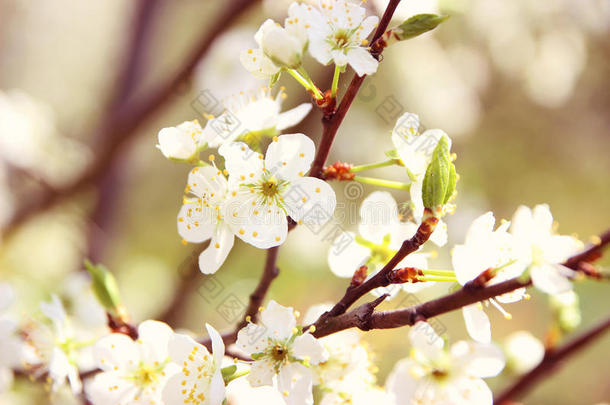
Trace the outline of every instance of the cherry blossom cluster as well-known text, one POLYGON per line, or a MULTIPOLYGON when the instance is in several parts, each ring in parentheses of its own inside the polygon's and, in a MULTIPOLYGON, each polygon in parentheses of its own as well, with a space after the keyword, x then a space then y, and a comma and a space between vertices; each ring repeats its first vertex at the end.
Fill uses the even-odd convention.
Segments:
MULTIPOLYGON (((447 246, 449 230, 444 218, 455 211, 458 179, 451 139, 442 129, 424 129, 417 114, 404 112, 386 138, 393 145, 380 162, 360 164, 340 163, 325 168, 322 174, 312 170, 320 149, 306 133, 283 133, 301 122, 321 99, 336 98, 339 78, 349 65, 359 77, 376 73, 382 49, 426 32, 445 20, 443 16, 418 15, 372 39, 371 34, 380 21, 361 4, 345 0, 321 0, 291 3, 283 25, 266 19, 254 36, 259 48, 243 50, 239 58, 248 72, 269 79, 269 89, 247 90, 226 100, 220 115, 203 114, 204 126, 196 119, 159 130, 157 147, 167 159, 190 166, 183 198, 177 217, 177 231, 184 243, 208 244, 199 255, 198 267, 205 276, 218 272, 238 239, 260 250, 282 246, 293 226, 320 227, 333 220, 338 201, 331 182, 344 181, 357 182, 378 188, 361 201, 357 230, 344 229, 329 243, 328 266, 332 274, 352 280, 345 296, 359 288, 365 291, 349 304, 371 292, 376 304, 394 299, 402 291, 412 294, 443 284, 453 287, 483 288, 514 279, 530 280, 536 288, 552 297, 552 307, 561 328, 570 329, 579 323, 578 299, 571 287, 578 273, 563 264, 584 247, 576 237, 558 234, 548 205, 519 206, 510 221, 497 221, 492 211, 482 214, 470 224, 464 242, 450 248, 451 269, 438 267, 437 250, 447 246), (273 89, 283 71, 297 80, 314 100, 283 112, 284 88, 273 89), (322 64, 336 67, 330 96, 319 89, 302 66, 306 52, 322 64), (362 172, 383 167, 394 167, 398 180, 362 176, 362 172), (369 284, 383 276, 383 281, 366 290, 369 284), (398 201, 388 189, 405 196, 398 201)), ((351 325, 326 334, 316 335, 319 320, 344 315, 347 309, 327 304, 312 305, 300 321, 299 311, 271 300, 245 317, 233 333, 222 334, 205 322, 206 339, 189 331, 174 331, 170 325, 153 319, 133 324, 111 273, 102 266, 86 263, 90 278, 80 279, 72 294, 52 295, 27 322, 15 322, 8 310, 15 298, 11 286, 0 283, 0 394, 10 389, 15 373, 44 381, 53 395, 83 396, 94 405, 259 404, 313 405, 368 404, 408 405, 421 404, 493 404, 492 393, 484 379, 498 375, 504 368, 524 374, 543 360, 545 347, 526 330, 512 334, 502 346, 492 342, 490 319, 483 308, 493 306, 510 319, 502 305, 529 299, 525 286, 462 308, 465 327, 472 340, 452 342, 430 319, 414 318, 403 339, 410 344, 410 356, 397 360, 384 385, 377 380, 372 348, 351 325)))

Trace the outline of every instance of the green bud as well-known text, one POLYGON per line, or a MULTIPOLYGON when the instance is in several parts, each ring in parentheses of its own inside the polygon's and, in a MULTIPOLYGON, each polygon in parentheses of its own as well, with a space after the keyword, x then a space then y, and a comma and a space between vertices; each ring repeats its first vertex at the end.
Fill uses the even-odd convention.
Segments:
POLYGON ((92 288, 99 302, 106 310, 115 315, 121 315, 121 301, 118 286, 114 277, 103 265, 95 265, 85 259, 85 266, 92 279, 92 288))
POLYGON ((426 171, 423 183, 422 192, 423 200, 425 208, 433 209, 441 207, 449 201, 455 190, 457 176, 454 165, 450 157, 448 140, 444 135, 439 141, 433 152, 432 160, 426 171))
POLYGON ((432 14, 419 14, 409 18, 396 28, 393 30, 400 41, 401 40, 407 40, 416 37, 435 28, 440 24, 448 19, 450 17, 432 14))

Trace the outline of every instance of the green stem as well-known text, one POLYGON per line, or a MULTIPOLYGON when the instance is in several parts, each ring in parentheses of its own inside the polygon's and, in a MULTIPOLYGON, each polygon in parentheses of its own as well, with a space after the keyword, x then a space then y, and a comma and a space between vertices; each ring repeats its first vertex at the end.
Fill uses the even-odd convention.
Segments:
POLYGON ((410 184, 406 184, 399 182, 393 181, 374 178, 358 176, 354 176, 353 180, 364 184, 368 184, 383 187, 401 190, 409 191, 410 187, 410 184))
POLYGON ((314 94, 315 98, 320 100, 324 98, 323 94, 321 92, 310 77, 305 69, 301 66, 297 70, 300 75, 307 81, 310 87, 310 89, 314 94))
POLYGON ((287 69, 287 71, 292 77, 307 90, 313 91, 309 82, 299 74, 296 70, 292 69, 287 69))
POLYGON ((396 163, 394 159, 390 159, 385 161, 377 163, 362 165, 357 166, 353 166, 350 170, 350 172, 355 173, 362 171, 389 166, 390 166, 396 163))
POLYGON ((427 281, 446 282, 457 282, 457 280, 455 277, 451 277, 431 276, 423 276, 425 277, 418 276, 417 279, 421 281, 427 281))
POLYGON ((425 275, 447 277, 455 277, 455 272, 451 270, 444 270, 426 269, 422 269, 422 271, 425 275))
POLYGON ((336 66, 335 65, 335 69, 332 83, 331 94, 333 98, 335 98, 337 94, 338 90, 339 77, 340 77, 342 67, 336 66))

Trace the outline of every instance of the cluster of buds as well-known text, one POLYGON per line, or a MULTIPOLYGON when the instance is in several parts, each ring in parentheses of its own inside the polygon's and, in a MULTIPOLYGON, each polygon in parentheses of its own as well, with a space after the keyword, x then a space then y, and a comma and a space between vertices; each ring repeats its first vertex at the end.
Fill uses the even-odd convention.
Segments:
POLYGON ((329 180, 350 181, 355 177, 355 173, 351 172, 352 164, 343 162, 337 162, 330 166, 324 167, 322 174, 322 178, 325 180, 329 180))

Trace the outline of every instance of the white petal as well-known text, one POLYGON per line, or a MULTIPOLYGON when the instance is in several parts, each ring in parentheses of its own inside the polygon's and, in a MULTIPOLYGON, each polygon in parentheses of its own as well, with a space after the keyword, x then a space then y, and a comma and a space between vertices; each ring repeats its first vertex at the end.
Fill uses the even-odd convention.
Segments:
POLYGON ((462 308, 465 324, 468 332, 471 337, 478 342, 487 343, 491 342, 491 328, 489 318, 481 307, 481 303, 474 303, 476 304, 469 305, 462 308))
POLYGON ((288 226, 286 216, 283 210, 275 204, 269 205, 264 204, 258 197, 257 193, 250 193, 247 189, 238 193, 233 197, 227 201, 225 209, 225 221, 231 229, 235 235, 244 241, 260 249, 265 249, 282 244, 286 240, 288 226))
POLYGON ((127 370, 131 369, 139 364, 140 358, 139 352, 134 341, 126 335, 115 333, 104 337, 99 340, 94 347, 93 352, 97 364, 99 368, 105 371, 113 371, 116 367, 120 370, 127 370))
POLYGON ((217 221, 217 213, 215 209, 204 206, 196 201, 185 203, 181 208, 178 214, 177 226, 179 235, 187 242, 196 243, 200 243, 212 237, 217 221))
POLYGON ((409 332, 409 338, 413 348, 419 351, 428 359, 433 360, 439 358, 442 354, 444 344, 443 340, 437 334, 431 325, 426 322, 421 321, 412 326, 409 332))
POLYGON ((452 263, 458 282, 463 285, 477 277, 488 268, 486 263, 482 261, 482 256, 479 250, 473 250, 469 245, 456 245, 451 252, 452 256, 452 263))
POLYGON ((571 236, 563 235, 552 235, 540 246, 543 251, 544 260, 550 263, 562 263, 582 249, 583 245, 579 240, 571 236))
POLYGON ((266 348, 267 342, 267 338, 269 331, 267 327, 249 323, 246 327, 242 328, 238 333, 236 345, 250 355, 256 353, 260 353, 266 348))
POLYGON ((93 381, 86 387, 87 397, 94 405, 119 404, 130 403, 138 392, 138 388, 131 382, 121 377, 118 373, 108 372, 104 372, 96 375, 93 381))
POLYGON ((462 378, 456 380, 451 384, 447 399, 452 400, 461 405, 473 404, 480 405, 493 405, 493 394, 485 382, 485 381, 479 378, 462 378))
POLYGON ((192 169, 188 177, 188 186, 187 188, 189 192, 199 197, 204 197, 211 202, 221 202, 228 187, 228 183, 221 171, 214 166, 203 166, 192 169))
MULTIPOLYGON (((390 193, 383 191, 375 191, 365 198, 361 205, 360 212, 361 221, 359 225, 359 232, 365 239, 378 244, 382 243, 385 236, 389 234, 392 235, 396 232, 396 228, 400 225, 398 218, 398 208, 396 202, 390 193)), ((402 241, 397 242, 402 244, 402 241)))
POLYGON ((495 344, 476 343, 461 341, 455 343, 451 348, 451 354, 455 361, 457 367, 459 367, 463 373, 469 376, 484 378, 492 377, 498 375, 504 367, 505 363, 504 355, 501 349, 495 344))
POLYGON ((322 180, 311 177, 302 177, 290 182, 289 187, 282 195, 282 199, 289 216, 296 221, 301 220, 303 223, 313 225, 322 225, 328 222, 333 216, 336 206, 336 196, 334 191, 328 183, 322 180))
POLYGON ((296 125, 302 121, 312 109, 312 103, 304 103, 292 109, 279 114, 277 121, 276 129, 279 131, 289 128, 296 125))
POLYGON ((283 393, 287 393, 284 398, 287 405, 313 405, 312 383, 313 383, 311 373, 308 368, 298 363, 291 363, 281 368, 278 377, 278 390, 283 393))
POLYGON ((349 49, 347 54, 348 62, 354 70, 358 76, 369 75, 374 74, 377 70, 379 62, 373 57, 367 49, 360 47, 349 49))
POLYGON ((294 339, 292 347, 292 351, 295 357, 302 360, 309 359, 310 364, 316 365, 327 360, 328 358, 328 354, 325 349, 319 341, 309 333, 306 333, 294 339))
POLYGON ((227 144, 223 144, 218 150, 219 154, 223 156, 225 160, 225 167, 229 174, 229 184, 234 185, 252 182, 252 180, 261 178, 263 170, 263 161, 260 154, 253 151, 244 142, 232 142, 227 144))
POLYGON ((553 295, 565 292, 572 289, 572 283, 562 274, 566 270, 560 265, 555 265, 543 264, 530 267, 530 273, 534 286, 545 293, 553 295))
POLYGON ((386 390, 391 393, 395 400, 397 405, 410 405, 416 393, 418 386, 418 381, 414 379, 414 374, 411 372, 412 368, 417 367, 413 360, 408 358, 398 361, 386 380, 386 390))
POLYGON ((7 283, 0 283, 0 311, 4 311, 13 303, 15 298, 15 294, 13 288, 7 283))
POLYGON ((156 362, 163 363, 168 359, 168 343, 174 334, 172 329, 165 323, 157 321, 148 320, 141 323, 138 327, 138 341, 142 341, 142 344, 138 345, 142 353, 142 357, 149 362, 158 361, 156 362))
POLYGON ((336 238, 332 245, 328 255, 328 263, 332 272, 339 277, 347 277, 351 278, 356 270, 365 265, 369 258, 371 253, 369 249, 359 244, 355 240, 355 235, 350 232, 346 232, 336 238))
POLYGON ((310 40, 308 50, 311 55, 320 63, 324 65, 328 65, 332 59, 332 45, 327 40, 326 36, 324 34, 318 35, 310 34, 310 40))
POLYGON ((189 336, 181 334, 175 333, 170 339, 168 343, 168 353, 171 361, 182 366, 193 353, 194 349, 196 349, 195 353, 198 353, 198 358, 202 358, 206 355, 210 355, 206 347, 198 343, 189 336))
POLYGON ((274 75, 280 71, 280 67, 274 64, 272 60, 263 53, 262 49, 248 49, 250 50, 245 50, 240 53, 240 60, 245 69, 257 77, 266 79, 274 75))
POLYGON ((175 127, 171 127, 167 128, 163 128, 158 134, 158 143, 157 147, 160 149, 164 156, 168 158, 187 159, 193 156, 197 150, 198 145, 197 140, 193 138, 190 134, 175 127))
POLYGON ((222 266, 233 246, 234 242, 234 235, 232 231, 228 226, 223 224, 223 225, 217 227, 216 231, 210 242, 210 245, 199 255, 199 268, 203 274, 213 274, 222 266))
POLYGON ((212 326, 206 323, 206 329, 211 340, 212 344, 213 358, 215 367, 220 368, 225 351, 225 346, 221 336, 212 326))
POLYGON ((369 16, 363 20, 360 26, 361 27, 358 31, 358 33, 362 39, 363 39, 369 36, 369 35, 376 27, 379 22, 379 18, 376 16, 369 16))
POLYGON ((251 367, 250 372, 247 378, 250 383, 251 387, 257 387, 265 385, 272 385, 275 372, 274 366, 267 357, 254 362, 251 367))
POLYGON ((285 339, 293 335, 293 330, 296 326, 296 320, 293 308, 291 307, 284 307, 272 299, 261 313, 261 322, 267 329, 267 335, 275 339, 285 339))
POLYGON ((543 343, 527 331, 517 331, 507 337, 504 344, 508 360, 507 362, 511 369, 520 374, 528 372, 539 364, 542 360, 545 354, 545 349, 543 343))
POLYGON ((265 160, 265 168, 273 175, 286 180, 291 180, 296 179, 308 172, 315 154, 315 147, 313 141, 302 133, 283 135, 279 136, 276 141, 272 142, 267 149, 265 160))

